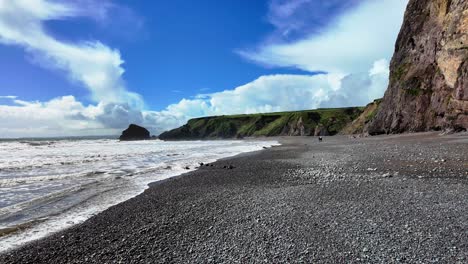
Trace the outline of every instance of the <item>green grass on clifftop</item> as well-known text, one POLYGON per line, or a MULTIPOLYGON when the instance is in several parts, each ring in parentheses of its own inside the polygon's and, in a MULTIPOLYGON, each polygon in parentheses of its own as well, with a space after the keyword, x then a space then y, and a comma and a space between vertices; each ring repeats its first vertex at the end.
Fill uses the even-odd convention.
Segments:
POLYGON ((356 119, 348 124, 342 129, 341 128, 340 134, 359 134, 363 133, 366 125, 374 119, 377 114, 378 110, 379 107, 382 102, 382 99, 377 99, 370 103, 364 108, 364 109, 361 115, 356 118, 356 119))
POLYGON ((324 127, 325 131, 321 132, 330 135, 335 135, 349 123, 359 116, 365 108, 362 107, 351 107, 347 108, 332 108, 312 110, 268 113, 218 116, 198 118, 189 120, 187 124, 181 127, 162 133, 159 138, 165 140, 204 139, 227 138, 258 137, 267 136, 279 136, 314 135, 317 126, 324 127))

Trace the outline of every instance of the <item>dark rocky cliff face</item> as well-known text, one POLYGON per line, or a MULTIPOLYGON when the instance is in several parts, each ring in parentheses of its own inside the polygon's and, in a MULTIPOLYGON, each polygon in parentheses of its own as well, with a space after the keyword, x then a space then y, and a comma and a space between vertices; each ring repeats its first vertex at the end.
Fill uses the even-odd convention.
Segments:
POLYGON ((410 132, 433 130, 466 130, 468 126, 468 0, 410 0, 405 14, 405 18, 397 41, 395 51, 390 68, 390 83, 383 100, 375 117, 367 126, 365 130, 371 134, 410 132))

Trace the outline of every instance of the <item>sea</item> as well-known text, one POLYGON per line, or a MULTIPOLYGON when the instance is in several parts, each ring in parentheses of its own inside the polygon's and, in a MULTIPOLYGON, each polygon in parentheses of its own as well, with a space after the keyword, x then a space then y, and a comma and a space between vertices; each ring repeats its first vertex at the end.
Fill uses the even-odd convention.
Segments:
POLYGON ((174 141, 170 142, 158 140, 136 141, 119 141, 113 138, 62 138, 60 139, 36 139, 0 140, 0 252, 8 250, 66 228, 83 222, 92 216, 110 207, 140 194, 147 188, 149 183, 166 179, 196 169, 200 163, 208 163, 242 153, 255 151, 279 145, 278 141, 259 140, 174 141))

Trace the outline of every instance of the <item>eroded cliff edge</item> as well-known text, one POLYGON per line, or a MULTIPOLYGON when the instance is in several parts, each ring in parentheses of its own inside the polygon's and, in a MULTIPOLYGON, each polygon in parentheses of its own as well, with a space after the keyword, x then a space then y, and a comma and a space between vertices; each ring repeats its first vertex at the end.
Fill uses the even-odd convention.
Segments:
POLYGON ((410 0, 405 15, 404 21, 396 43, 395 52, 390 65, 390 83, 377 113, 371 122, 364 129, 370 134, 413 132, 432 130, 467 130, 468 126, 468 0, 410 0))
POLYGON ((213 139, 253 137, 284 136, 321 136, 334 135, 341 131, 344 127, 363 113, 364 108, 360 107, 349 107, 347 108, 336 108, 286 112, 237 115, 216 116, 199 118, 189 120, 184 126, 163 133, 158 137, 163 140, 213 139))

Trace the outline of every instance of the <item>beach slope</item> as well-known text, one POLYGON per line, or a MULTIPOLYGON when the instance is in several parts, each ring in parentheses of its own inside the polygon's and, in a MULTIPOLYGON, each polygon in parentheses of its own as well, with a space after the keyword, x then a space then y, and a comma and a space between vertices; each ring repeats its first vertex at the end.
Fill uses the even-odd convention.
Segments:
POLYGON ((141 195, 111 208, 78 225, 0 256, 0 263, 209 263, 234 262, 245 263, 270 262, 345 263, 362 261, 372 263, 414 262, 463 263, 468 262, 468 241, 466 236, 468 228, 468 139, 467 133, 442 136, 431 133, 364 138, 352 138, 345 136, 327 137, 320 144, 315 138, 305 137, 281 138, 281 146, 220 161, 187 174, 154 184, 141 195))

